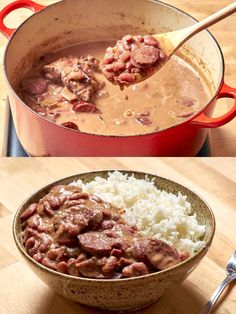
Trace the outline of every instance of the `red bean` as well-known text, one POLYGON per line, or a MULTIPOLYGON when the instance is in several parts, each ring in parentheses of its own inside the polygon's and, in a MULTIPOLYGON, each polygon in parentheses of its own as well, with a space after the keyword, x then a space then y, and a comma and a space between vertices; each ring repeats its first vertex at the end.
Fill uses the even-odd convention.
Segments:
MULTIPOLYGON (((97 258, 92 257, 84 261, 77 263, 76 266, 77 270, 85 277, 98 278, 104 278, 100 271, 97 258)), ((102 259, 103 261, 103 258, 102 259)))
POLYGON ((78 256, 77 261, 77 262, 81 262, 86 260, 87 259, 87 255, 84 253, 82 253, 78 256))
POLYGON ((83 112, 90 113, 101 113, 101 111, 93 104, 84 102, 80 102, 73 105, 73 111, 78 112, 80 112, 85 113, 83 112))
POLYGON ((138 263, 134 263, 130 265, 125 267, 122 271, 122 275, 125 277, 134 277, 148 274, 148 269, 147 267, 144 263, 140 262, 138 263))
POLYGON ((121 250, 117 249, 112 249, 111 254, 112 255, 118 257, 116 258, 120 258, 123 254, 123 252, 121 250))
POLYGON ((67 263, 64 261, 63 261, 57 264, 57 271, 62 272, 60 273, 65 273, 66 275, 67 271, 67 263))
POLYGON ((43 216, 45 214, 44 211, 44 204, 40 201, 37 208, 37 213, 41 216, 43 216))
POLYGON ((94 201, 98 203, 102 203, 103 202, 101 198, 96 195, 92 195, 91 197, 90 195, 90 200, 94 201))
POLYGON ((76 193, 68 196, 68 199, 71 200, 84 199, 88 199, 89 196, 88 193, 82 192, 80 193, 76 193))
POLYGON ((27 222, 28 226, 34 229, 38 229, 37 228, 41 223, 42 222, 41 217, 37 214, 35 214, 29 218, 27 222))
POLYGON ((131 58, 131 52, 127 51, 121 54, 123 55, 120 56, 120 60, 125 63, 126 62, 130 60, 131 58))
POLYGON ((66 208, 73 207, 71 206, 83 205, 85 201, 83 200, 85 199, 80 199, 76 200, 68 200, 64 203, 66 208))
POLYGON ((134 74, 130 73, 123 72, 125 73, 121 73, 118 78, 119 82, 124 83, 130 83, 135 82, 135 78, 134 74))
POLYGON ((105 58, 103 61, 103 65, 107 65, 113 63, 114 59, 114 57, 107 57, 109 58, 105 58))
POLYGON ((74 237, 75 237, 80 233, 81 229, 81 227, 73 224, 69 224, 69 222, 66 226, 68 227, 68 232, 69 236, 74 237))
POLYGON ((45 257, 42 259, 42 264, 45 266, 50 268, 54 270, 57 270, 57 263, 53 261, 52 261, 49 259, 45 257))
POLYGON ((37 204, 35 203, 31 204, 21 215, 20 218, 21 220, 25 220, 32 216, 32 215, 36 213, 37 208, 37 204))
POLYGON ((28 250, 29 255, 31 256, 35 255, 38 251, 38 249, 40 245, 40 241, 36 239, 35 238, 35 243, 33 247, 28 250))
POLYGON ((51 207, 48 201, 45 201, 44 204, 44 213, 50 217, 54 216, 54 212, 51 207))
POLYGON ((75 260, 77 259, 72 258, 71 257, 67 263, 67 270, 70 275, 74 276, 78 276, 80 275, 79 271, 76 266, 77 261, 75 260))
POLYGON ((110 64, 106 66, 105 65, 105 70, 108 72, 114 72, 116 73, 121 71, 125 69, 126 67, 125 63, 121 62, 115 62, 111 64, 110 64))
POLYGON ((25 246, 25 247, 28 252, 29 249, 34 247, 35 243, 35 238, 33 237, 31 237, 26 241, 25 246))
POLYGON ((40 263, 41 263, 41 262, 43 258, 44 257, 42 253, 39 252, 33 255, 33 259, 40 263))
POLYGON ((72 122, 64 122, 66 123, 63 123, 60 125, 74 130, 79 130, 78 126, 76 124, 72 122))
POLYGON ((50 249, 47 253, 48 258, 50 258, 52 260, 56 260, 56 258, 58 254, 58 249, 50 249))
POLYGON ((117 266, 117 261, 118 261, 116 257, 114 256, 110 256, 107 260, 104 266, 102 267, 102 271, 105 273, 112 273, 117 266))
POLYGON ((27 226, 25 230, 24 231, 23 235, 24 237, 23 239, 24 243, 32 236, 38 237, 36 236, 38 236, 38 232, 35 230, 27 226))
POLYGON ((39 232, 48 233, 49 233, 51 229, 50 226, 45 225, 41 224, 43 225, 39 225, 37 229, 38 229, 39 232))
POLYGON ((60 207, 61 203, 59 198, 54 196, 52 196, 49 201, 49 203, 52 209, 58 209, 60 207))
POLYGON ((47 252, 47 256, 49 259, 58 261, 62 259, 64 255, 65 247, 58 247, 60 248, 51 249, 47 252))

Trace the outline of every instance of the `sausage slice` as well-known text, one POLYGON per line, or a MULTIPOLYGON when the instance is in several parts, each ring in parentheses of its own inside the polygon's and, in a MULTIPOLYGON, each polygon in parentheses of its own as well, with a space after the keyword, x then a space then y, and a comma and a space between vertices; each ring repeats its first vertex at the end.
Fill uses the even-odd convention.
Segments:
POLYGON ((156 48, 152 46, 143 46, 143 47, 135 49, 132 53, 132 60, 136 63, 143 66, 150 66, 154 64, 158 60, 159 56, 159 50, 156 48))

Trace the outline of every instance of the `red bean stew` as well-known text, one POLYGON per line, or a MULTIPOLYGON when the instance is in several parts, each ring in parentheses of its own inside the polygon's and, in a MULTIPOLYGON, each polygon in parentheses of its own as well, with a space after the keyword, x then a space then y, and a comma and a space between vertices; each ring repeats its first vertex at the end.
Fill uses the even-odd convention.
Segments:
MULTIPOLYGON (((99 72, 99 62, 94 57, 90 56, 77 58, 78 57, 68 56, 70 57, 61 58, 43 67, 43 77, 31 78, 22 81, 22 89, 24 97, 30 105, 32 109, 44 116, 49 116, 53 121, 63 113, 63 108, 60 108, 59 104, 63 99, 70 103, 73 112, 77 113, 81 112, 96 113, 101 113, 94 103, 94 101, 105 84, 96 80, 94 73, 99 72)), ((79 130, 78 125, 70 121, 60 124, 66 127, 79 130)))
POLYGON ((164 52, 160 49, 159 43, 152 35, 140 36, 141 35, 135 36, 127 35, 122 38, 123 39, 118 41, 115 47, 111 47, 107 48, 105 56, 103 62, 103 72, 107 79, 114 84, 119 84, 121 88, 137 83, 145 79, 154 73, 157 67, 166 60, 166 56, 164 52))
MULTIPOLYGON (((42 116, 55 123, 78 131, 96 134, 125 136, 150 133, 176 125, 188 119, 205 105, 210 98, 210 92, 206 83, 190 65, 177 56, 173 56, 163 68, 147 80, 131 86, 122 91, 115 85, 106 80, 102 72, 102 67, 113 69, 113 65, 120 64, 116 56, 118 52, 108 60, 104 63, 113 62, 100 67, 105 49, 115 43, 110 41, 91 42, 85 43, 63 49, 41 57, 23 77, 19 87, 19 95, 28 106, 42 116)), ((123 69, 124 73, 117 72, 114 76, 114 72, 106 72, 114 77, 121 75, 136 75, 144 71, 148 71, 153 67, 146 64, 151 61, 150 51, 154 51, 159 60, 164 59, 155 41, 148 36, 144 36, 141 44, 141 51, 146 50, 144 60, 139 59, 140 50, 134 50, 134 55, 131 57, 132 51, 126 50, 119 56, 119 60, 125 57, 122 67, 128 67, 131 72, 123 69)), ((134 42, 126 38, 120 45, 124 45, 125 49, 132 49, 134 42)), ((120 82, 124 83, 123 78, 120 82)))
POLYGON ((96 195, 89 195, 76 186, 60 185, 53 187, 48 194, 41 198, 38 203, 31 204, 21 215, 23 243, 28 254, 36 261, 53 270, 72 276, 105 279, 126 278, 144 275, 166 269, 179 263, 188 257, 189 253, 179 253, 172 247, 162 241, 140 236, 136 227, 128 224, 121 216, 122 210, 114 207, 109 203, 105 202, 96 195))

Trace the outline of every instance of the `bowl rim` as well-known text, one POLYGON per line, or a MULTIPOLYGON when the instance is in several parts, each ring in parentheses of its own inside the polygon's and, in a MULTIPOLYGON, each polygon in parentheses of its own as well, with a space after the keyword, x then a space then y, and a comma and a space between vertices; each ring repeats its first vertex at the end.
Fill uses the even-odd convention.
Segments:
MULTIPOLYGON (((215 44, 219 52, 221 62, 220 67, 220 78, 215 88, 215 90, 210 97, 209 101, 207 101, 206 105, 199 110, 186 120, 174 125, 167 128, 162 129, 146 133, 142 133, 129 135, 117 135, 111 134, 111 135, 91 133, 84 131, 80 131, 71 129, 56 123, 47 119, 32 109, 22 100, 13 86, 8 76, 7 65, 8 50, 15 36, 21 27, 25 24, 36 15, 38 15, 53 6, 61 5, 63 2, 63 0, 45 6, 44 8, 28 17, 17 27, 8 41, 4 52, 3 61, 3 71, 6 83, 10 91, 17 101, 23 105, 26 110, 28 110, 39 119, 52 126, 64 129, 73 133, 88 136, 118 139, 152 136, 157 134, 161 134, 166 131, 170 131, 178 127, 182 127, 188 124, 193 120, 200 115, 216 100, 219 93, 224 82, 225 70, 225 65, 224 56, 221 48, 218 42, 213 34, 207 29, 202 32, 208 33, 209 37, 215 44)), ((159 5, 168 7, 180 13, 184 16, 190 20, 194 22, 199 22, 199 20, 195 18, 190 14, 179 8, 171 4, 169 4, 161 0, 143 0, 143 1, 151 3, 155 5, 159 5)))
POLYGON ((32 264, 44 271, 48 272, 52 275, 57 276, 68 279, 79 281, 102 283, 110 283, 132 281, 138 280, 142 278, 146 278, 156 276, 158 275, 161 276, 165 274, 170 273, 177 268, 189 264, 198 257, 203 254, 202 259, 207 252, 212 242, 215 233, 216 223, 215 217, 213 212, 211 208, 207 202, 197 193, 187 186, 181 184, 169 178, 146 172, 133 170, 117 169, 104 169, 102 170, 97 170, 78 173, 74 175, 68 176, 62 178, 45 185, 31 193, 20 205, 17 210, 14 216, 12 228, 13 236, 16 245, 21 254, 32 264), (155 179, 160 179, 176 184, 181 187, 195 195, 199 199, 205 204, 208 211, 210 215, 210 222, 211 229, 207 240, 204 246, 203 246, 196 252, 190 257, 176 265, 167 269, 159 271, 136 277, 125 278, 115 279, 100 279, 94 278, 78 277, 58 272, 51 269, 36 261, 26 252, 25 248, 22 243, 19 239, 16 231, 19 224, 20 224, 19 215, 29 200, 44 190, 46 190, 57 184, 61 184, 61 181, 67 180, 71 180, 71 182, 76 179, 78 180, 80 176, 88 175, 99 175, 99 173, 106 173, 113 172, 118 171, 124 174, 132 175, 133 174, 139 174, 144 175, 148 177, 155 177, 155 179))

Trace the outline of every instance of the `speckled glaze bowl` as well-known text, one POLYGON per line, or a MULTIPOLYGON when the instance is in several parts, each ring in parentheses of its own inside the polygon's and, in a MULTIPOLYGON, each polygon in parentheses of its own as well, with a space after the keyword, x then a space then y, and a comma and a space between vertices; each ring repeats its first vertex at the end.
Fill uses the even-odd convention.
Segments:
POLYGON ((27 254, 22 242, 20 214, 33 202, 36 202, 47 193, 52 186, 59 184, 67 184, 75 180, 82 179, 85 183, 93 180, 96 176, 107 177, 108 170, 79 174, 56 181, 40 189, 30 196, 19 208, 15 216, 13 224, 13 233, 16 244, 19 250, 38 277, 56 292, 70 300, 90 306, 119 311, 124 311, 138 309, 146 306, 154 302, 164 294, 178 285, 192 272, 207 252, 211 244, 214 235, 215 227, 215 221, 213 213, 207 204, 196 194, 187 188, 175 182, 168 179, 153 175, 134 171, 120 171, 123 173, 133 174, 137 178, 145 178, 146 176, 150 179, 155 178, 155 183, 158 188, 176 194, 180 191, 183 194, 187 195, 187 199, 192 205, 192 211, 197 214, 198 223, 206 225, 206 232, 203 239, 206 243, 195 255, 183 262, 169 269, 143 276, 126 279, 112 279, 108 280, 79 278, 57 272, 47 268, 34 260, 27 254))

